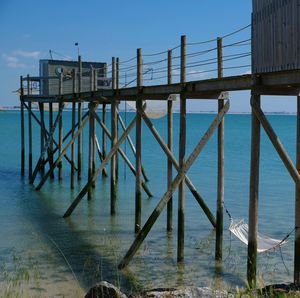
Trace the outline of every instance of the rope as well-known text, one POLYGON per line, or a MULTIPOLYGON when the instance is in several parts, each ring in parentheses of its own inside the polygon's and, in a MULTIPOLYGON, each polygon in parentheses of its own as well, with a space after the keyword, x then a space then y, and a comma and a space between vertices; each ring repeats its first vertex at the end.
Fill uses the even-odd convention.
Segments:
POLYGON ((222 37, 223 39, 236 34, 252 26, 251 25, 251 24, 248 25, 243 27, 235 31, 230 33, 223 36, 222 37))

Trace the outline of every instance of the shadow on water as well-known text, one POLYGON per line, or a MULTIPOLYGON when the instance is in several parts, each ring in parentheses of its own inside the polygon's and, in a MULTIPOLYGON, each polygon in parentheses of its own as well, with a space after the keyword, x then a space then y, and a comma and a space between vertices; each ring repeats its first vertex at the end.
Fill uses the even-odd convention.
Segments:
MULTIPOLYGON (((123 291, 128 293, 143 290, 142 286, 138 282, 134 275, 127 269, 120 271, 117 269, 118 259, 112 260, 106 256, 101 254, 86 238, 84 234, 80 230, 80 226, 71 217, 63 220, 62 216, 55 213, 55 200, 42 191, 36 192, 32 186, 28 185, 26 179, 21 179, 16 183, 20 183, 18 189, 14 195, 18 197, 24 197, 24 192, 26 199, 18 203, 22 204, 21 210, 23 215, 27 218, 34 227, 35 232, 49 246, 61 256, 56 258, 57 264, 53 264, 61 267, 61 262, 69 263, 71 268, 67 269, 71 272, 73 270, 80 285, 83 289, 87 290, 96 283, 102 280, 110 282, 120 287, 123 291)), ((88 221, 92 221, 94 212, 93 205, 89 202, 88 213, 88 221)), ((101 237, 97 232, 92 231, 90 232, 95 233, 94 237, 101 237)), ((53 274, 54 282, 58 275, 53 274)), ((113 226, 114 224, 114 217, 111 220, 113 226)), ((61 209, 61 214, 66 210, 61 209)), ((16 172, 13 176, 16 177, 16 172)))

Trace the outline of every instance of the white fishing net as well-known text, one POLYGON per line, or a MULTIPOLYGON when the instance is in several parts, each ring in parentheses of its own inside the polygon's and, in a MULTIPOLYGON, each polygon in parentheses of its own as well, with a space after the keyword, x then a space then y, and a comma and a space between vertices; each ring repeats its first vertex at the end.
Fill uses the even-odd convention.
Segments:
MULTIPOLYGON (((173 109, 179 102, 179 95, 177 94, 171 94, 167 100, 145 100, 144 103, 144 110, 147 117, 152 119, 156 119, 164 117, 167 113, 168 109, 168 100, 171 100, 173 103, 173 109)), ((136 102, 134 101, 126 101, 126 102, 132 109, 136 110, 136 102)))
MULTIPOLYGON (((257 252, 259 253, 267 251, 273 249, 286 243, 287 243, 287 240, 282 240, 274 239, 260 233, 257 233, 257 252)), ((229 229, 233 234, 245 244, 248 245, 248 225, 242 220, 239 221, 231 220, 231 223, 229 229)))

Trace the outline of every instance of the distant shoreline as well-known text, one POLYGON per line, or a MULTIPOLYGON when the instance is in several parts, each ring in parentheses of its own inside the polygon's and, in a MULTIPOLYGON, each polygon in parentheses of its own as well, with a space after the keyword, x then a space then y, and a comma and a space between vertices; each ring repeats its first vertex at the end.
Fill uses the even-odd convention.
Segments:
MULTIPOLYGON (((295 112, 287 112, 281 111, 279 112, 263 112, 267 115, 290 116, 295 116, 298 114, 295 112)), ((215 114, 218 112, 216 111, 187 111, 188 114, 215 114)), ((0 112, 11 111, 20 111, 20 107, 0 107, 0 112)), ((230 111, 226 114, 233 115, 251 115, 251 112, 230 112, 230 111)), ((134 113, 136 112, 132 109, 125 112, 130 113, 134 113)), ((71 108, 65 108, 65 110, 63 111, 70 112, 71 110, 71 108)), ((38 108, 31 108, 33 109, 31 110, 38 111, 38 108)), ((175 111, 172 113, 179 114, 179 111, 175 111)), ((125 111, 126 110, 121 110, 119 111, 124 113, 125 111)), ((110 110, 111 109, 107 109, 108 113, 110 110)), ((86 110, 87 110, 87 108, 83 109, 86 110)))

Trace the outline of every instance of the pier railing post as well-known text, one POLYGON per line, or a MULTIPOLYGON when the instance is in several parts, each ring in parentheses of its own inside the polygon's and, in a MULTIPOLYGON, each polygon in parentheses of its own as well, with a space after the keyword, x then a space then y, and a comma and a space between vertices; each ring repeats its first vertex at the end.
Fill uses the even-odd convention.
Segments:
MULTIPOLYGON (((136 172, 135 195, 135 233, 139 232, 141 228, 141 217, 142 203, 141 196, 142 180, 141 176, 142 172, 141 165, 141 152, 142 146, 141 142, 142 134, 142 116, 138 111, 142 109, 142 99, 138 96, 136 100, 136 115, 137 119, 136 124, 136 172)), ((143 67, 142 54, 142 50, 140 47, 137 51, 137 88, 140 89, 143 84, 143 67)))
MULTIPOLYGON (((29 159, 28 164, 29 176, 29 180, 31 180, 32 176, 32 137, 32 118, 31 114, 32 110, 32 104, 30 100, 28 103, 28 143, 29 151, 28 149, 29 159)), ((28 74, 27 76, 27 96, 31 95, 30 94, 30 79, 28 74)))
POLYGON ((81 57, 79 54, 78 59, 78 91, 79 95, 78 110, 78 130, 81 130, 81 131, 81 132, 78 136, 78 140, 77 161, 77 176, 78 180, 81 180, 82 175, 82 130, 81 129, 82 125, 82 104, 80 101, 80 93, 82 90, 82 64, 81 57))
MULTIPOLYGON (((224 117, 219 125, 218 130, 218 166, 217 189, 217 203, 216 226, 216 234, 215 255, 215 261, 222 261, 223 231, 223 222, 224 188, 224 117)), ((222 38, 218 38, 217 42, 218 79, 223 77, 223 42, 222 38)), ((218 103, 218 111, 222 110, 224 106, 224 100, 219 98, 218 103)))
MULTIPOLYGON (((295 211, 295 234, 294 255, 294 282, 296 285, 300 285, 300 188, 296 186, 295 211)), ((297 96, 297 129, 296 150, 296 167, 299 173, 300 173, 300 96, 297 96)))
MULTIPOLYGON (((177 260, 178 262, 183 261, 184 257, 184 206, 185 194, 184 190, 185 186, 185 179, 184 176, 179 184, 178 189, 178 227, 177 260)), ((182 171, 185 163, 186 136, 186 97, 185 93, 180 93, 180 126, 179 149, 179 161, 178 159, 180 171, 182 171)), ((181 52, 180 57, 181 55, 180 78, 180 82, 183 86, 186 81, 186 36, 181 36, 181 52)))
MULTIPOLYGON (((247 279, 249 287, 254 288, 256 284, 256 275, 257 253, 257 239, 258 211, 259 189, 259 177, 260 143, 260 123, 254 112, 252 107, 252 126, 251 149, 251 157, 250 180, 249 209, 249 223, 248 246, 247 271, 247 279)), ((254 102, 256 106, 260 107, 260 95, 253 95, 252 93, 251 100, 253 104, 254 102)))
POLYGON ((21 122, 20 120, 21 128, 21 175, 24 176, 25 172, 25 127, 24 112, 23 95, 24 95, 23 84, 23 78, 21 75, 20 80, 20 94, 21 98, 20 103, 21 109, 20 114, 21 122))
MULTIPOLYGON (((114 154, 111 159, 111 215, 114 215, 116 212, 116 186, 117 188, 116 181, 116 154, 114 154)), ((111 148, 113 148, 117 142, 117 131, 116 133, 117 125, 117 121, 116 102, 116 98, 112 98, 111 105, 111 148)), ((116 85, 116 60, 114 56, 112 59, 112 88, 115 93, 116 85)))
MULTIPOLYGON (((168 121, 167 119, 168 125, 168 139, 167 146, 168 144, 168 148, 172 153, 173 143, 173 121, 172 108, 173 110, 172 104, 173 106, 172 100, 168 100, 167 105, 168 121)), ((171 197, 167 205, 167 232, 171 232, 173 228, 173 198, 171 197)), ((168 50, 168 84, 172 84, 172 50, 168 50)), ((172 182, 172 161, 168 157, 167 164, 167 187, 169 188, 172 182)))

